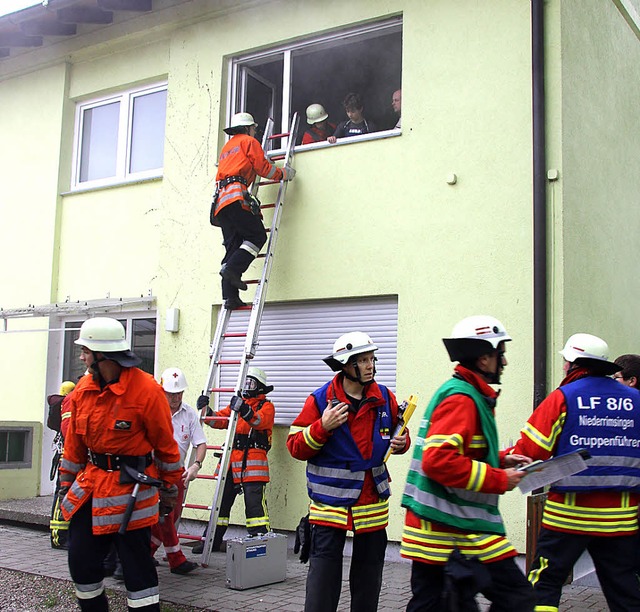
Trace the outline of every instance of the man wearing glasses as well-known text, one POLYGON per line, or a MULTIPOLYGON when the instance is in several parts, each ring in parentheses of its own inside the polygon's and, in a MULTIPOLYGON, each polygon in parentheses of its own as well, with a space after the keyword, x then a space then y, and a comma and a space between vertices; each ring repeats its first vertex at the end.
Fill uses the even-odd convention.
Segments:
POLYGON ((638 389, 640 382, 640 355, 634 354, 624 354, 617 358, 614 363, 620 367, 620 371, 616 372, 613 376, 613 378, 624 385, 638 389))

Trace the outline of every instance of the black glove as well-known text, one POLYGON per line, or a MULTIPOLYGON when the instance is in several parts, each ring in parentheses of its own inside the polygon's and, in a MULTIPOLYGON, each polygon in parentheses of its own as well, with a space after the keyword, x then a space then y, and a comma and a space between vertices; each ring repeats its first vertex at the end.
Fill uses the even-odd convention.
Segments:
POLYGON ((203 394, 198 397, 196 405, 198 410, 200 410, 204 407, 209 405, 209 401, 210 401, 208 396, 203 394))
POLYGON ((296 529, 296 534, 294 548, 294 554, 300 553, 300 562, 304 563, 308 562, 311 544, 311 537, 309 519, 309 515, 307 515, 301 519, 296 529))
POLYGON ((173 485, 160 487, 159 492, 159 512, 161 517, 167 516, 172 511, 176 504, 178 496, 178 485, 172 484, 173 485))
POLYGON ((242 398, 238 396, 231 397, 230 406, 231 410, 238 412, 239 416, 249 423, 254 417, 254 412, 248 404, 244 402, 242 398))

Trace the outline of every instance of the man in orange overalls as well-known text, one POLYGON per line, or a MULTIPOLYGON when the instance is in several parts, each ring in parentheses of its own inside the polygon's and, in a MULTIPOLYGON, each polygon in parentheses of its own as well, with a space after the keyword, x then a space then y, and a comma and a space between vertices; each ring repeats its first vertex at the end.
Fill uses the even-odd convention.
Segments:
POLYGON ((220 272, 222 279, 222 296, 225 302, 225 307, 232 310, 245 305, 239 297, 239 290, 247 290, 247 284, 240 278, 258 254, 266 241, 266 233, 259 208, 249 190, 257 175, 270 180, 292 180, 295 175, 295 170, 289 166, 278 168, 265 157, 263 149, 255 137, 257 125, 251 114, 244 112, 234 114, 230 123, 224 131, 233 137, 224 145, 220 155, 218 169, 213 222, 222 229, 225 251, 220 272))

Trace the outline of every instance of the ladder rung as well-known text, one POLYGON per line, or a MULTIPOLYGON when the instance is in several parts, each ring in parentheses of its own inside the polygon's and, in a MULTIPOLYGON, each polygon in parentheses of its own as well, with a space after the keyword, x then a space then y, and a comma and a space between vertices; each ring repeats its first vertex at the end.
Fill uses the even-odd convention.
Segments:
POLYGON ((249 285, 250 284, 258 284, 260 281, 260 279, 254 279, 250 280, 246 280, 245 282, 249 285))
POLYGON ((209 416, 205 417, 202 417, 201 420, 206 423, 219 421, 228 420, 229 417, 223 416, 209 416))
POLYGON ((275 155, 272 155, 270 158, 271 160, 278 161, 285 159, 286 155, 284 154, 279 154, 275 155))
POLYGON ((246 332, 230 332, 228 333, 223 334, 224 339, 225 338, 245 337, 247 336, 246 332))
POLYGON ((202 475, 198 474, 196 477, 196 479, 212 480, 217 480, 218 478, 217 476, 213 475, 202 475))
POLYGON ((266 186, 271 185, 278 184, 282 181, 276 180, 268 180, 266 181, 261 181, 259 185, 262 186, 266 186))
POLYGON ((275 134, 269 137, 271 140, 280 138, 285 137, 287 137, 291 134, 289 132, 285 133, 275 134))
POLYGON ((216 362, 216 363, 220 365, 239 365, 242 363, 241 360, 220 360, 216 362))
POLYGON ((218 445, 206 445, 206 449, 209 450, 215 450, 219 451, 222 450, 222 446, 218 445))
POLYGON ((216 393, 214 392, 221 393, 235 393, 235 389, 233 388, 213 388, 209 391, 212 393, 216 393))
POLYGON ((203 539, 202 537, 184 533, 179 533, 177 534, 180 539, 184 539, 202 541, 203 539))
POLYGON ((272 204, 267 204, 261 205, 261 210, 264 209, 266 209, 275 208, 276 204, 277 203, 270 203, 272 204))
POLYGON ((257 256, 258 260, 260 258, 264 258, 266 257, 266 253, 262 253, 257 256))
POLYGON ((184 509, 185 508, 192 509, 207 510, 211 510, 211 506, 207 505, 188 503, 183 504, 184 509))

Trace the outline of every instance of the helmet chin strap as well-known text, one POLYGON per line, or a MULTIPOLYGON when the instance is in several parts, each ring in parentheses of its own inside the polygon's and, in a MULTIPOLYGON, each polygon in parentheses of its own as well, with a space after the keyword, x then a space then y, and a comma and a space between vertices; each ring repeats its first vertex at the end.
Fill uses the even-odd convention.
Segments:
POLYGON ((342 371, 344 377, 351 381, 356 382, 362 386, 365 387, 369 385, 374 382, 376 373, 375 360, 373 367, 373 375, 371 380, 364 382, 361 377, 360 370, 357 363, 357 361, 354 357, 351 363, 354 368, 356 376, 355 377, 351 375, 344 368, 342 371))

